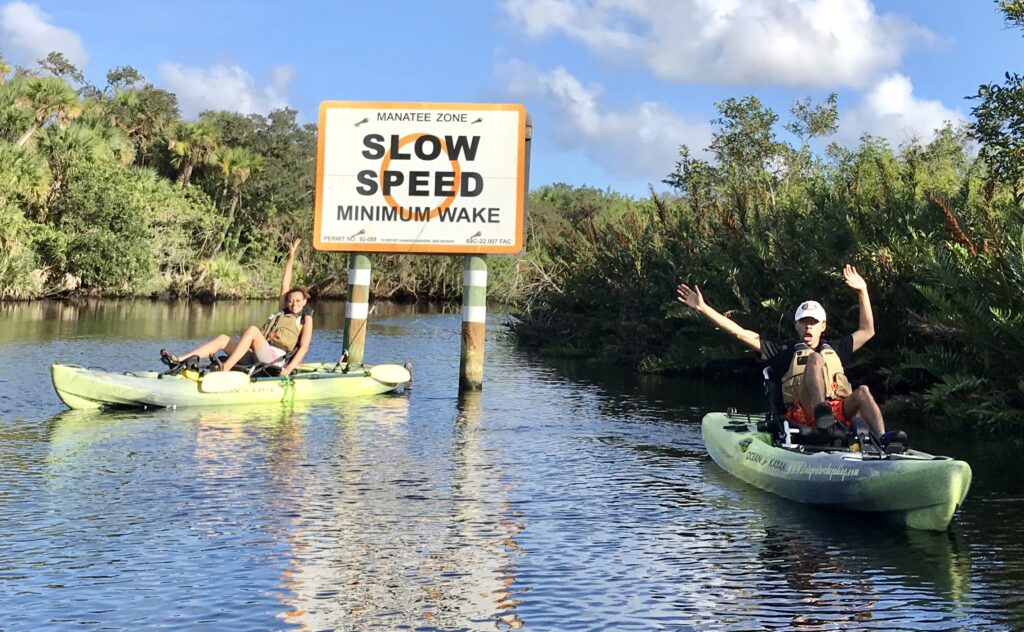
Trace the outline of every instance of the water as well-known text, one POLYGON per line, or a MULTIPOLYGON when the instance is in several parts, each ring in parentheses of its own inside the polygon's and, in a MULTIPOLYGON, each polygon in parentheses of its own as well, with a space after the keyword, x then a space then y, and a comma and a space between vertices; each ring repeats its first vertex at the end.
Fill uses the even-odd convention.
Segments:
MULTIPOLYGON (((515 349, 491 315, 483 394, 458 401, 459 315, 379 307, 368 336, 368 361, 413 361, 415 385, 407 394, 307 406, 104 413, 65 410, 49 384, 48 365, 55 360, 115 369, 156 368, 159 348, 183 349, 215 332, 236 330, 272 311, 269 302, 190 307, 140 301, 67 305, 40 303, 0 307, 0 608, 3 629, 84 628, 487 630, 1011 629, 1024 627, 1023 493, 1017 446, 1005 442, 971 441, 914 430, 917 446, 969 460, 976 477, 966 504, 947 534, 902 531, 864 517, 802 506, 761 492, 728 476, 706 457, 698 426, 704 412, 732 405, 755 409, 759 401, 747 385, 632 378, 578 364, 550 363, 515 349)), ((343 304, 321 304, 310 360, 334 360, 340 345, 343 304)))

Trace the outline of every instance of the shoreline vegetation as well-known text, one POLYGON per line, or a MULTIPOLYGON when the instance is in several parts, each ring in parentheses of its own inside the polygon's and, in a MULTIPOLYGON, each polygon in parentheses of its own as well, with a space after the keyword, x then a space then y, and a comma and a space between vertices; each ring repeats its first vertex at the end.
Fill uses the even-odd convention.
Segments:
MULTIPOLYGON (((666 165, 668 193, 637 199, 600 189, 551 184, 530 192, 525 253, 488 259, 490 300, 515 307, 516 315, 509 327, 519 342, 553 355, 587 358, 650 373, 756 375, 758 358, 681 308, 673 291, 680 281, 700 286, 707 300, 747 328, 775 338, 792 334, 791 308, 809 297, 825 303, 832 333, 856 329, 857 307, 838 276, 844 263, 854 264, 869 282, 877 332, 849 372, 874 390, 888 412, 908 409, 984 431, 1024 434, 1024 379, 1017 370, 1024 348, 1024 77, 1009 72, 1002 83, 983 84, 972 98, 972 123, 938 130, 930 141, 910 140, 895 147, 884 139, 864 136, 855 148, 825 143, 839 126, 836 96, 795 102, 786 120, 751 96, 720 101, 712 142, 702 155, 683 145, 676 166, 666 165)), ((316 126, 299 124, 295 110, 276 110, 267 116, 205 111, 194 122, 181 119, 175 95, 155 87, 130 66, 111 70, 102 89, 89 84, 61 54, 52 52, 35 71, 0 64, 0 300, 82 297, 260 298, 272 296, 287 241, 312 232, 316 126)), ((377 301, 455 301, 461 297, 463 264, 460 256, 373 255, 372 294, 377 301)), ((345 295, 346 258, 302 248, 294 277, 323 298, 345 295)), ((1024 1, 997 2, 1010 26, 1024 24, 1024 1)))

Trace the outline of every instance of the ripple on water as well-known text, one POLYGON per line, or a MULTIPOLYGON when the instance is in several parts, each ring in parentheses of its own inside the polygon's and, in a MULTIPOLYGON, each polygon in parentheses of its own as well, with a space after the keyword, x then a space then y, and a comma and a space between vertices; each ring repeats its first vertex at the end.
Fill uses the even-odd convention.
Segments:
MULTIPOLYGON (((125 362, 123 344, 106 337, 52 338, 19 348, 31 379, 18 382, 20 401, 32 402, 0 421, 0 607, 6 614, 4 627, 199 627, 349 629, 725 630, 776 629, 1013 629, 1021 627, 1024 554, 1018 526, 1024 510, 1017 487, 997 488, 1004 466, 987 471, 983 454, 977 457, 975 488, 952 534, 894 531, 863 517, 800 506, 753 489, 721 472, 706 456, 697 423, 705 409, 736 401, 729 388, 712 385, 623 383, 584 369, 542 364, 493 334, 488 339, 485 391, 458 402, 453 389, 458 370, 458 314, 387 316, 372 339, 377 357, 414 359, 416 382, 408 395, 292 408, 61 414, 44 375, 55 349, 87 351, 100 365, 125 362)), ((325 325, 311 354, 329 358, 340 333, 325 325)), ((10 385, 17 376, 0 374, 0 402, 15 401, 10 385)), ((139 347, 168 345, 142 336, 139 347)))

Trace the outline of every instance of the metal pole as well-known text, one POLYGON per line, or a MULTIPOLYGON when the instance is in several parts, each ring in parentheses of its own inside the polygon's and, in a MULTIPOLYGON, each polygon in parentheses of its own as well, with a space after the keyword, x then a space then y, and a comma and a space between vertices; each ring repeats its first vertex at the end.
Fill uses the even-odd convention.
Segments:
POLYGON ((483 369, 485 344, 487 267, 485 255, 467 255, 465 259, 462 316, 462 337, 460 371, 460 390, 481 390, 483 383, 483 369))
POLYGON ((349 259, 348 282, 348 299, 346 304, 344 334, 344 357, 350 364, 362 364, 364 356, 366 331, 369 302, 369 290, 371 274, 371 263, 369 257, 363 254, 351 254, 349 259))

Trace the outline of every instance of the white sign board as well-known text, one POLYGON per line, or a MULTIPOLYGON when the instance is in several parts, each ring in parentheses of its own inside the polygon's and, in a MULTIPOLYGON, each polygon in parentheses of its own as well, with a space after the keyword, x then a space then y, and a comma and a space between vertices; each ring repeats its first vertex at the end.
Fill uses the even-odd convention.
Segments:
POLYGON ((324 102, 320 106, 316 198, 313 243, 318 250, 450 254, 512 254, 523 249, 526 111, 521 104, 453 104, 349 102, 324 102))

